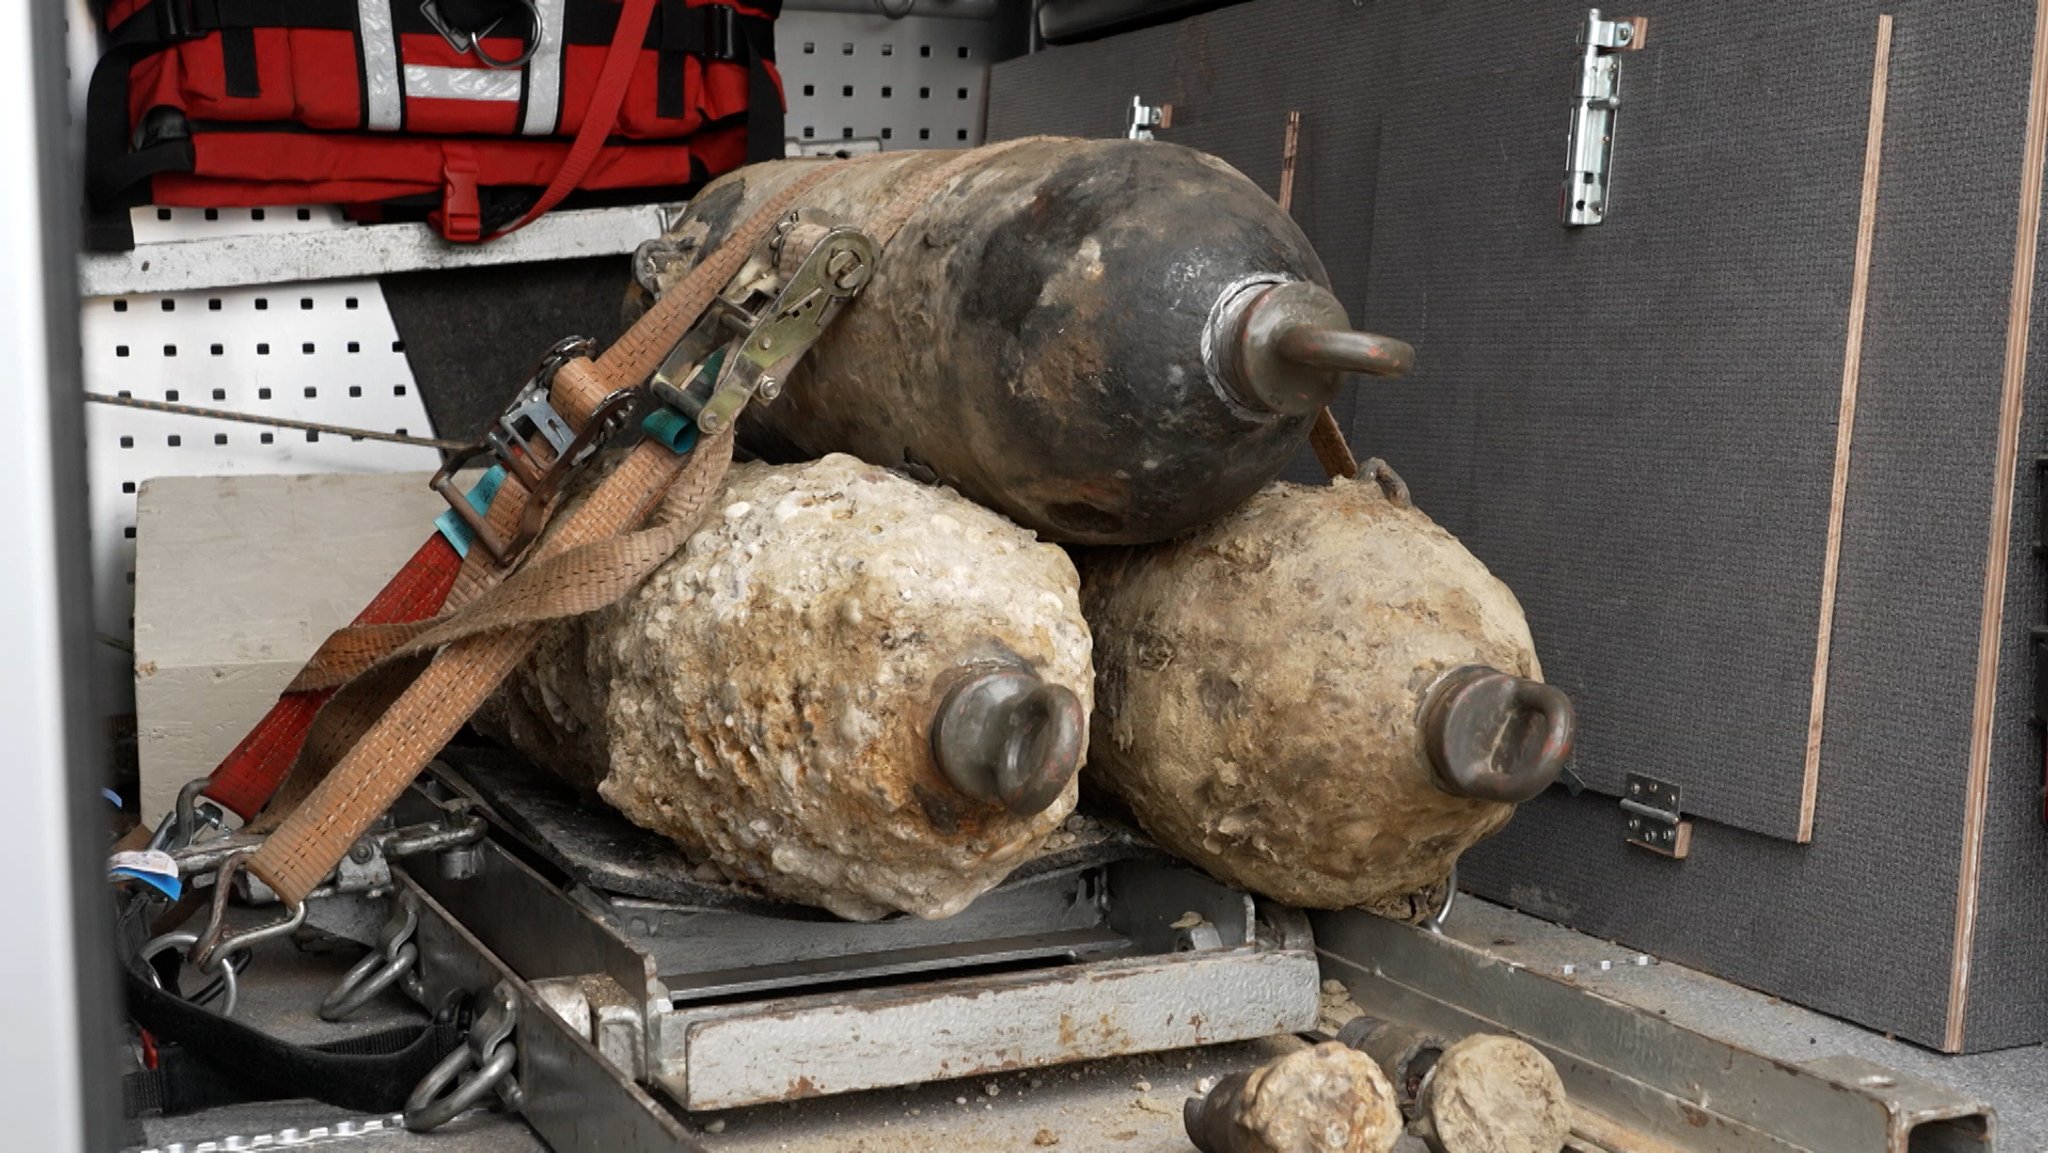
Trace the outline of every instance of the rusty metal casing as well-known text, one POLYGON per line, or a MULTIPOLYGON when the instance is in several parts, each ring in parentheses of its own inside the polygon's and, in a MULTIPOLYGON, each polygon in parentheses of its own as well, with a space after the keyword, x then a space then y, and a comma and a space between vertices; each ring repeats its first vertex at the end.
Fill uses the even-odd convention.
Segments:
MULTIPOLYGON (((1046 140, 1012 145, 956 178, 911 217, 884 254, 873 282, 818 343, 777 402, 752 405, 740 425, 742 443, 768 460, 795 460, 837 450, 947 484, 1053 540, 1074 543, 1139 543, 1172 537, 1230 511, 1277 474, 1300 445, 1316 410, 1337 386, 1339 352, 1356 351, 1322 266, 1304 235, 1261 189, 1221 161, 1178 145, 1121 141, 1046 140), (1290 322, 1261 338, 1250 334, 1245 303, 1267 287, 1290 286, 1290 322), (1244 365, 1277 365, 1286 360, 1284 381, 1246 380, 1244 365), (1314 364, 1287 356, 1296 345, 1320 350, 1314 364), (1247 356, 1243 345, 1258 338, 1280 349, 1247 356)), ((707 186, 664 240, 644 249, 636 263, 643 304, 752 211, 819 162, 783 161, 746 167, 707 186)), ((907 151, 860 158, 820 184, 809 205, 858 224, 878 213, 906 183, 958 154, 907 151)), ((1395 372, 1406 365, 1405 346, 1372 337, 1370 364, 1350 357, 1364 371, 1395 372)))

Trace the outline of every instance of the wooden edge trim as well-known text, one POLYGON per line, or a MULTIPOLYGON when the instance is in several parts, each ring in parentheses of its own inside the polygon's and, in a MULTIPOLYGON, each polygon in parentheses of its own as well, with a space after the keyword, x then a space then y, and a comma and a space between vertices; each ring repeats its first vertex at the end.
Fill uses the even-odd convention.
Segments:
POLYGON ((1284 214, 1291 214, 1298 154, 1301 117, 1299 110, 1289 110, 1287 114, 1283 147, 1282 166, 1276 203, 1284 214))
POLYGON ((2044 157, 2048 157, 2048 0, 2037 1, 2016 236, 2002 382, 1969 752, 1961 866, 1959 871, 1952 964, 1944 1049, 1953 1053, 1963 1047, 1989 781, 1993 725, 2025 375, 2042 210, 2044 157))
POLYGON ((1885 13, 1878 17, 1859 210, 1842 377, 1836 441, 1801 796, 1796 843, 1811 842, 1816 811, 1832 637, 1851 448, 1857 400, 1884 131, 1893 17, 1885 13))

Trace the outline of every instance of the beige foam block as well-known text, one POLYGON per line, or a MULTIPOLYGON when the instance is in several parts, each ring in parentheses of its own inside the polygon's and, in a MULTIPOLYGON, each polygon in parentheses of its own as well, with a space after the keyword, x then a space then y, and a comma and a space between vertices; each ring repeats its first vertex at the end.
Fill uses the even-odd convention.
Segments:
POLYGON ((143 817, 152 821, 171 807, 182 784, 210 772, 264 714, 306 659, 330 632, 352 620, 425 540, 445 503, 428 488, 426 473, 157 478, 142 483, 138 498, 135 632, 135 666, 143 817))

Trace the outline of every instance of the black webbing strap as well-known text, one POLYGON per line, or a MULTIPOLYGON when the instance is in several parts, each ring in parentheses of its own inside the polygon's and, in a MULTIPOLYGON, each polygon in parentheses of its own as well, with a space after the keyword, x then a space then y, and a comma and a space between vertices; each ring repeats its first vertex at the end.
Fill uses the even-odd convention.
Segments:
POLYGON ((781 91, 766 65, 775 59, 773 23, 765 20, 744 19, 740 23, 740 33, 746 47, 746 59, 749 75, 747 161, 751 163, 781 159, 785 156, 785 125, 781 91))
POLYGON ((222 55, 225 93, 229 96, 239 98, 253 98, 261 95, 256 55, 255 29, 248 27, 231 27, 221 30, 220 49, 222 55))
POLYGON ((306 1046, 285 1042, 231 1018, 225 1018, 156 987, 139 953, 146 922, 144 901, 135 900, 123 912, 117 924, 130 1018, 159 1043, 159 1068, 126 1086, 131 1101, 154 1105, 168 1112, 236 1102, 308 1098, 353 1111, 385 1114, 402 1109, 407 1097, 437 1061, 463 1043, 461 1026, 453 1022, 420 1024, 330 1045, 306 1046))
POLYGON ((479 36, 493 30, 518 34, 524 33, 531 18, 532 8, 521 0, 434 0, 435 8, 444 23, 461 32, 479 36))
POLYGON ((170 142, 140 149, 132 148, 128 106, 130 70, 141 57, 156 49, 154 44, 131 41, 108 48, 96 65, 89 82, 86 109, 86 187, 87 194, 86 248, 97 251, 126 250, 134 246, 129 209, 149 202, 149 177, 161 171, 190 171, 196 160, 190 140, 170 142))
MULTIPOLYGON (((299 1089, 282 1093, 224 1071, 183 1044, 158 1043, 156 1068, 129 1073, 122 1082, 126 1116, 134 1117, 147 1113, 178 1116, 211 1108, 260 1101, 319 1096, 299 1089)), ((366 1090, 364 1106, 340 1105, 366 1112, 396 1112, 432 1063, 430 1059, 412 1076, 410 1053, 416 1049, 434 1054, 432 1061, 463 1043, 461 1032, 453 1022, 424 1026, 409 1026, 310 1047, 313 1052, 337 1058, 372 1058, 389 1060, 399 1073, 387 1079, 390 1085, 366 1090)))

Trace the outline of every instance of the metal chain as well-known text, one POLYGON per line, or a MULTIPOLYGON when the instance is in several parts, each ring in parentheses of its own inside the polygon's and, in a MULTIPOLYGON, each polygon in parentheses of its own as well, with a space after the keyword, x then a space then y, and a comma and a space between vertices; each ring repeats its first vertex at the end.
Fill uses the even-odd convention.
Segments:
POLYGON ((435 448, 446 452, 467 447, 462 442, 321 423, 143 399, 88 391, 84 393, 85 399, 92 403, 215 420, 313 432, 324 432, 353 438, 435 448))
POLYGON ((377 948, 364 956, 353 966, 320 1004, 318 1014, 323 1021, 342 1022, 394 984, 402 984, 409 995, 419 998, 419 977, 413 972, 420 952, 412 939, 419 923, 413 899, 408 895, 396 902, 390 917, 380 931, 377 948))
POLYGON ((449 1053, 427 1073, 407 1100, 403 1114, 405 1126, 413 1132, 430 1132, 479 1103, 491 1092, 510 1110, 518 1112, 524 1096, 513 1073, 518 1061, 518 1048, 512 1039, 517 1023, 519 1006, 516 992, 508 982, 501 982, 490 992, 489 1003, 472 1024, 465 1045, 449 1053))

